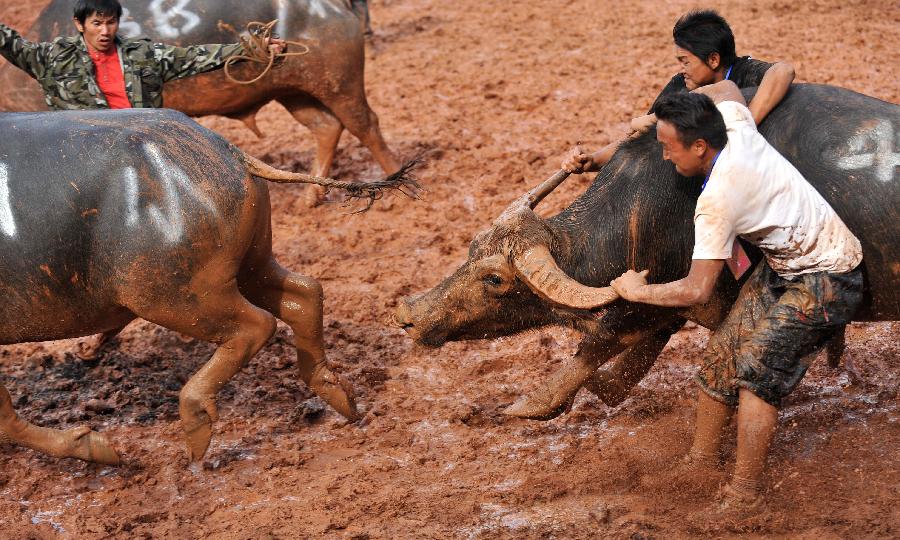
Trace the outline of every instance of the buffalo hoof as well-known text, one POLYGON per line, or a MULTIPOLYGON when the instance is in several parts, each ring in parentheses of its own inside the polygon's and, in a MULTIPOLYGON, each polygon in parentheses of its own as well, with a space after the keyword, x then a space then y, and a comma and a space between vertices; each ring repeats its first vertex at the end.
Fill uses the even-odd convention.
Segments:
POLYGON ((304 198, 305 205, 309 208, 313 208, 322 204, 325 199, 325 188, 318 185, 310 185, 307 189, 304 198))
POLYGON ((118 454, 104 435, 93 431, 86 425, 63 432, 63 436, 67 441, 66 445, 68 449, 67 456, 90 462, 108 465, 119 465, 121 461, 118 454))
POLYGON ((308 384, 309 388, 338 412, 350 421, 357 421, 360 417, 356 405, 352 387, 345 379, 326 368, 320 368, 313 376, 308 384))
POLYGON ((199 461, 205 455, 211 440, 213 422, 218 418, 214 400, 198 401, 183 397, 179 406, 182 426, 190 461, 199 461))
POLYGON ((211 441, 212 431, 212 422, 208 420, 208 416, 201 414, 207 418, 206 422, 198 422, 190 427, 184 427, 184 435, 189 459, 193 462, 199 461, 205 454, 211 441))
POLYGON ((82 360, 87 361, 96 360, 106 348, 110 341, 105 334, 97 334, 84 339, 78 343, 74 352, 75 356, 82 360))
POLYGON ((555 405, 553 400, 548 394, 537 396, 524 396, 512 405, 502 411, 503 415, 535 420, 550 420, 570 411, 574 401, 574 394, 560 404, 555 405))

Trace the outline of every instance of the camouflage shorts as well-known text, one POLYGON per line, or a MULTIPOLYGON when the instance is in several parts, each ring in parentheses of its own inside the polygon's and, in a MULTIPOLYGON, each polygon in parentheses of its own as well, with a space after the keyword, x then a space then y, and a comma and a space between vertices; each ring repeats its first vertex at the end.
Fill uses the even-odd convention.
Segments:
POLYGON ((811 358, 807 356, 821 348, 831 336, 849 322, 862 299, 863 277, 860 269, 842 274, 821 272, 806 274, 789 279, 780 276, 771 269, 766 261, 762 261, 742 289, 734 306, 724 321, 712 335, 703 357, 702 366, 696 378, 702 389, 712 397, 732 406, 737 405, 739 388, 746 388, 767 402, 775 406, 796 387, 806 372, 811 358))

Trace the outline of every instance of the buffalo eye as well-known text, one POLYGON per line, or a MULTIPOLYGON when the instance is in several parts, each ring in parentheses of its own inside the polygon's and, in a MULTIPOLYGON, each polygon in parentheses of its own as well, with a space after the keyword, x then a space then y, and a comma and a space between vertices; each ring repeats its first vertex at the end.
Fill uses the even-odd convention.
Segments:
POLYGON ((497 287, 503 284, 503 279, 499 275, 495 274, 489 274, 483 277, 484 282, 492 286, 497 287))

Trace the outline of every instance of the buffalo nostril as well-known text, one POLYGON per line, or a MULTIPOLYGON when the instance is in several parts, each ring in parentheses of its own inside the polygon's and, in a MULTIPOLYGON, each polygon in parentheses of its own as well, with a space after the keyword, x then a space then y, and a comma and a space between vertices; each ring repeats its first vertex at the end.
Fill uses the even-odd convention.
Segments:
POLYGON ((396 327, 405 330, 414 326, 413 323, 406 322, 401 319, 406 317, 401 317, 398 313, 394 312, 389 315, 388 321, 390 326, 396 327))

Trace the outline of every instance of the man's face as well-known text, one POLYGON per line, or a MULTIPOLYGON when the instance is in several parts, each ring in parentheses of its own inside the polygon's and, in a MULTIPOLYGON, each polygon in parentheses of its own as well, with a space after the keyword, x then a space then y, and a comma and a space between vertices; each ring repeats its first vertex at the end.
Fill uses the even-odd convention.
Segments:
POLYGON ((83 25, 76 19, 74 21, 78 31, 82 33, 88 46, 97 51, 106 52, 114 46, 114 40, 119 24, 118 18, 114 16, 108 16, 95 13, 87 17, 83 25))
MULTIPOLYGON (((713 68, 691 52, 675 44, 675 56, 681 67, 681 72, 684 77, 686 88, 690 90, 716 82, 715 77, 716 73, 713 68)), ((718 53, 712 53, 710 60, 717 69, 718 66, 718 53)))
POLYGON ((664 159, 672 162, 675 166, 678 173, 686 177, 693 177, 703 174, 703 157, 707 148, 706 142, 700 139, 696 140, 689 146, 684 145, 678 135, 677 127, 661 119, 657 125, 657 139, 662 147, 664 159))

